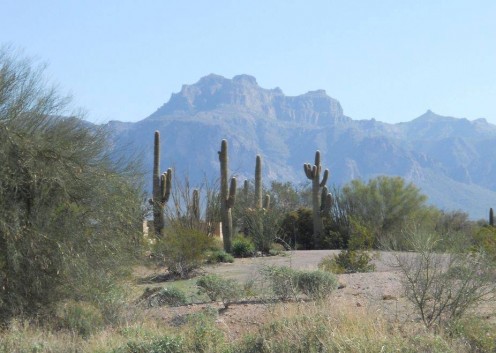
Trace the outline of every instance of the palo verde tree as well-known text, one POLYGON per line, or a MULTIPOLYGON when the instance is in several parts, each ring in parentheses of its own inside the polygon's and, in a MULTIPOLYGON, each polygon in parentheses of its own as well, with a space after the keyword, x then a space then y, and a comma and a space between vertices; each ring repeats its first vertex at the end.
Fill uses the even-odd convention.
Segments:
POLYGON ((101 304, 119 274, 123 274, 135 250, 143 219, 141 186, 135 170, 129 166, 118 166, 106 151, 106 131, 69 115, 67 98, 61 97, 44 82, 42 69, 35 67, 28 59, 20 59, 12 50, 0 48, 0 322, 4 322, 15 315, 33 316, 48 313, 58 300, 72 298, 101 304))
POLYGON ((407 183, 400 177, 394 177, 380 176, 365 183, 359 180, 354 180, 343 187, 342 192, 343 201, 347 210, 349 216, 353 218, 357 222, 371 230, 375 238, 387 236, 398 232, 405 229, 406 225, 422 217, 428 210, 426 203, 427 197, 421 193, 419 189, 411 183, 407 183))

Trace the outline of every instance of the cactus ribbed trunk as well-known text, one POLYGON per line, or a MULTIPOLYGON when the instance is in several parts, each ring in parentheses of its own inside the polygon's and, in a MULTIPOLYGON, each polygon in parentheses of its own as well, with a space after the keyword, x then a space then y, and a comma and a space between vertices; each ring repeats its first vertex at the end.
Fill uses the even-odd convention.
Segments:
POLYGON ((321 203, 321 199, 320 188, 325 186, 328 176, 329 172, 326 168, 323 175, 322 181, 320 181, 320 177, 322 168, 320 160, 320 152, 316 150, 315 159, 315 163, 313 166, 308 163, 304 164, 304 170, 306 175, 308 179, 312 180, 312 193, 313 227, 313 235, 315 247, 316 249, 320 249, 322 247, 323 235, 323 227, 321 203))
POLYGON ((262 163, 261 156, 257 154, 256 158, 255 177, 255 209, 262 209, 263 204, 262 195, 262 163))
POLYGON ((165 223, 164 214, 164 207, 170 196, 172 176, 172 170, 169 168, 166 173, 160 174, 160 135, 159 131, 155 131, 154 140, 154 151, 153 174, 153 183, 152 198, 150 201, 153 207, 153 217, 154 229, 156 237, 162 237, 165 223))
POLYGON ((200 214, 199 195, 199 191, 196 189, 194 189, 192 195, 192 215, 191 215, 195 224, 199 224, 200 218, 200 214))
POLYGON ((230 185, 228 185, 228 164, 227 141, 222 139, 221 146, 221 150, 217 153, 219 153, 221 180, 220 186, 221 188, 221 212, 222 228, 224 248, 225 252, 232 253, 232 248, 233 227, 232 218, 232 207, 234 206, 236 189, 236 180, 233 176, 231 180, 230 185))
POLYGON ((489 224, 490 226, 494 226, 494 219, 493 208, 490 208, 489 217, 489 224))

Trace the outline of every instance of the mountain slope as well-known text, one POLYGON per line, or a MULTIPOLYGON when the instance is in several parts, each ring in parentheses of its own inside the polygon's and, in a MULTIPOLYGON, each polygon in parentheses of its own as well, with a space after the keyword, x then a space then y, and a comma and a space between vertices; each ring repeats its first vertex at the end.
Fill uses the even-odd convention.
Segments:
POLYGON ((109 122, 108 127, 112 133, 116 150, 123 152, 142 150, 144 165, 151 171, 153 147, 153 131, 160 130, 162 139, 161 169, 174 166, 179 177, 188 174, 192 183, 200 183, 204 177, 210 180, 217 179, 219 166, 217 154, 221 139, 228 138, 231 172, 241 178, 252 179, 256 153, 263 155, 265 179, 303 183, 307 181, 302 169, 302 163, 313 161, 315 150, 319 149, 323 156, 323 165, 331 170, 330 184, 342 184, 354 178, 366 179, 379 175, 400 175, 420 187, 439 208, 466 210, 475 218, 485 218, 488 208, 496 205, 496 127, 482 119, 472 121, 437 115, 430 111, 407 123, 389 124, 373 120, 354 120, 344 115, 340 103, 321 90, 294 97, 285 96, 281 89, 262 89, 252 76, 242 75, 229 79, 216 75, 208 75, 192 85, 184 85, 179 93, 173 94, 170 100, 147 118, 136 123, 109 122))

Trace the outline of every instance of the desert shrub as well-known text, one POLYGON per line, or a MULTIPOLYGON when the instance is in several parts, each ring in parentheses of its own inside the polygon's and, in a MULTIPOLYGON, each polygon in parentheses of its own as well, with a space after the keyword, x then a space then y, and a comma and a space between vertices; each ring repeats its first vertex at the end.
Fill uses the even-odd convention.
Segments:
POLYGON ((232 279, 224 279, 219 276, 212 274, 206 275, 198 279, 196 283, 199 288, 199 294, 206 294, 210 300, 214 301, 221 300, 226 308, 233 302, 239 300, 242 294, 242 290, 240 285, 236 281, 232 279))
POLYGON ((451 336, 460 340, 469 352, 496 352, 496 325, 488 322, 480 318, 474 316, 472 317, 467 317, 456 322, 448 328, 448 332, 451 336))
POLYGON ((97 303, 102 298, 110 280, 114 281, 126 274, 136 258, 143 217, 140 177, 133 165, 122 161, 119 165, 109 152, 105 128, 88 124, 72 115, 65 97, 60 97, 52 87, 48 87, 42 73, 32 66, 28 60, 20 60, 0 48, 0 196, 0 281, 2 288, 0 292, 0 321, 7 321, 13 316, 21 314, 28 316, 51 315, 58 301, 73 299, 97 303))
POLYGON ((304 294, 313 299, 321 299, 327 297, 337 286, 337 280, 332 274, 321 271, 298 271, 286 266, 269 266, 261 269, 261 275, 267 280, 272 291, 277 298, 281 300, 287 300, 292 299, 296 300, 299 294, 304 294))
POLYGON ((218 263, 230 263, 234 262, 234 257, 230 254, 226 252, 223 250, 212 250, 207 253, 207 263, 213 264, 218 263))
POLYGON ((206 259, 207 248, 211 247, 212 239, 202 232, 195 229, 191 229, 179 226, 166 227, 166 236, 162 239, 158 239, 155 246, 155 253, 163 262, 171 274, 183 278, 187 278, 194 270, 199 268, 203 264, 206 259))
POLYGON ((233 240, 232 247, 232 252, 235 257, 250 257, 254 255, 255 253, 255 246, 253 242, 250 238, 241 235, 237 235, 233 240))
POLYGON ((183 291, 178 288, 174 287, 163 287, 158 290, 147 298, 147 303, 149 307, 164 306, 164 305, 173 306, 178 306, 186 304, 188 301, 186 295, 183 291))
POLYGON ((319 263, 318 267, 322 270, 338 274, 347 273, 367 272, 371 272, 375 270, 375 265, 371 263, 372 259, 368 252, 360 250, 343 250, 337 255, 329 255, 323 258, 319 263))
POLYGON ((183 342, 183 338, 178 336, 167 336, 158 338, 151 341, 141 342, 129 342, 124 346, 113 350, 113 353, 181 353, 185 352, 185 348, 183 342))
POLYGON ((484 301, 494 298, 496 291, 496 285, 494 281, 494 265, 483 252, 468 252, 466 248, 455 246, 460 244, 464 247, 464 242, 453 238, 447 239, 436 234, 419 232, 412 232, 410 236, 411 247, 415 249, 413 253, 396 254, 397 266, 404 276, 403 284, 406 296, 415 306, 424 324, 428 327, 444 325, 451 325, 463 317, 469 309, 475 307, 484 301), (438 248, 446 249, 443 253, 437 252, 438 248))
POLYGON ((60 329, 66 329, 79 335, 86 338, 104 327, 105 323, 103 316, 99 309, 90 303, 84 302, 69 301, 63 304, 63 305, 58 311, 56 321, 56 326, 60 329))
POLYGON ((313 299, 322 299, 328 297, 332 291, 336 289, 338 284, 336 277, 331 274, 331 273, 323 271, 299 271, 297 277, 298 277, 297 284, 299 290, 310 298, 313 299))
POLYGON ((281 217, 280 213, 275 210, 269 209, 270 210, 262 209, 248 209, 245 213, 245 217, 244 219, 246 230, 255 245, 255 249, 263 253, 268 253, 272 245, 279 235, 280 231, 282 217, 281 217))
POLYGON ((269 266, 262 268, 261 273, 264 279, 268 281, 270 288, 276 297, 282 300, 296 299, 298 292, 298 272, 291 268, 284 266, 269 266))
POLYGON ((216 327, 217 310, 211 310, 211 308, 206 308, 208 309, 192 315, 188 318, 188 324, 186 330, 185 348, 184 352, 229 352, 229 346, 225 339, 225 336, 223 331, 216 327))
POLYGON ((485 252, 488 257, 494 261, 496 261, 496 228, 489 226, 485 226, 480 228, 477 232, 474 232, 473 238, 472 243, 473 241, 473 249, 477 251, 481 251, 485 252))

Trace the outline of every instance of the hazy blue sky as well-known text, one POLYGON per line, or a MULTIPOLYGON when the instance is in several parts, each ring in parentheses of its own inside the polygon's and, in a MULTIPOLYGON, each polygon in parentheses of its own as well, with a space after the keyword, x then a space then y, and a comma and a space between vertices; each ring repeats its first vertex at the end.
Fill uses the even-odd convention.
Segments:
POLYGON ((355 119, 375 119, 388 122, 409 121, 429 109, 439 114, 473 119, 483 117, 496 124, 496 1, 416 0, 280 1, 260 0, 204 1, 48 0, 0 0, 0 44, 9 43, 24 50, 25 54, 48 63, 47 73, 53 81, 58 82, 62 92, 72 93, 75 105, 86 108, 90 121, 103 122, 110 120, 134 121, 143 119, 168 100, 171 94, 180 90, 182 84, 193 84, 203 76, 214 73, 230 78, 243 73, 255 76, 260 86, 267 88, 279 87, 288 95, 299 95, 311 90, 322 89, 342 103, 345 114, 355 119))

